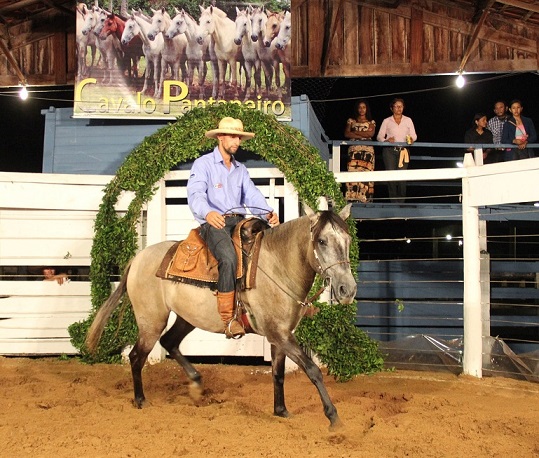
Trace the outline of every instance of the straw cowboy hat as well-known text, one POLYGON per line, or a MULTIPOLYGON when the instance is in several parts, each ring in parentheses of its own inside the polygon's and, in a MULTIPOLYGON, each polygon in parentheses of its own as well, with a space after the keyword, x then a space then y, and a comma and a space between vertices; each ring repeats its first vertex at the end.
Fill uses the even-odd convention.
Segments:
POLYGON ((238 135, 241 137, 241 140, 247 140, 253 138, 255 134, 248 132, 244 132, 243 128, 243 124, 241 120, 230 117, 224 117, 219 123, 219 125, 217 129, 210 130, 205 133, 206 138, 217 138, 217 135, 221 134, 238 135))

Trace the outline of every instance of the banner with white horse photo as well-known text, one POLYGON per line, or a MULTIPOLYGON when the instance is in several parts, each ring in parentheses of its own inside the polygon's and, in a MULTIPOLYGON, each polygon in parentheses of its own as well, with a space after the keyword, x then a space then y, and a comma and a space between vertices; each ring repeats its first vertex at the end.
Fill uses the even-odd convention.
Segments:
POLYGON ((77 73, 75 80, 74 103, 74 116, 80 118, 124 118, 175 119, 196 107, 203 107, 219 103, 235 103, 273 115, 282 120, 290 120, 290 49, 291 23, 290 0, 271 0, 260 4, 226 0, 216 0, 206 7, 197 0, 169 0, 158 4, 149 0, 122 0, 119 4, 98 5, 97 0, 93 4, 78 3, 76 7, 77 73))

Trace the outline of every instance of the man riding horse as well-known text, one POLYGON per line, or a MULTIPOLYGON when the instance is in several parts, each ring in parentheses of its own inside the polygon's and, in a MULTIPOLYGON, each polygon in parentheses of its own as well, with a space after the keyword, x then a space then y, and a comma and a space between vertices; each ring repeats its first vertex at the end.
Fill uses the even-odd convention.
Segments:
POLYGON ((195 160, 192 167, 187 185, 188 203, 195 218, 201 225, 200 235, 206 242, 210 250, 218 262, 219 277, 217 284, 217 297, 218 311, 225 326, 224 331, 227 338, 241 338, 245 333, 243 326, 234 316, 235 292, 237 265, 238 261, 231 237, 234 228, 238 222, 244 218, 248 207, 249 208, 264 215, 271 226, 279 225, 279 218, 272 208, 268 206, 263 195, 250 178, 247 168, 236 160, 234 156, 243 140, 247 140, 254 137, 254 133, 244 132, 242 120, 226 117, 219 122, 218 128, 206 132, 205 137, 217 139, 218 144, 213 151, 195 160))

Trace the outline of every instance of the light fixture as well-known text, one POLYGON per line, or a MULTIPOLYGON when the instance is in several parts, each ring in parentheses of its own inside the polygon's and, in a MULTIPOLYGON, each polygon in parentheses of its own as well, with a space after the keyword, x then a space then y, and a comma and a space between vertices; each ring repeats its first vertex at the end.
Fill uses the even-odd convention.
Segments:
POLYGON ((445 236, 446 240, 450 241, 451 239, 452 241, 452 235, 450 234, 448 234, 445 236))
POLYGON ((19 92, 19 96, 22 100, 26 100, 28 97, 28 92, 26 87, 27 86, 23 84, 19 92))
POLYGON ((458 88, 462 88, 465 84, 465 79, 462 74, 462 71, 459 71, 455 83, 458 88))

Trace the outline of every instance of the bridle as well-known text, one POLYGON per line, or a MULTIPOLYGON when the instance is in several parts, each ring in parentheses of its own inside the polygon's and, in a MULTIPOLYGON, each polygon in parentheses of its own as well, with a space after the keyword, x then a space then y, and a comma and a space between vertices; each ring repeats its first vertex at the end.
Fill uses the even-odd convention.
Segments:
POLYGON ((322 293, 326 288, 327 286, 331 285, 331 278, 325 273, 330 269, 337 265, 346 264, 350 265, 350 260, 341 260, 337 261, 330 265, 324 268, 321 263, 320 258, 316 249, 317 247, 317 243, 315 239, 313 229, 315 225, 311 224, 310 229, 310 235, 314 257, 318 264, 315 269, 318 275, 322 276, 323 283, 319 290, 312 296, 304 301, 300 303, 303 307, 311 306, 313 301, 317 299, 322 293))

